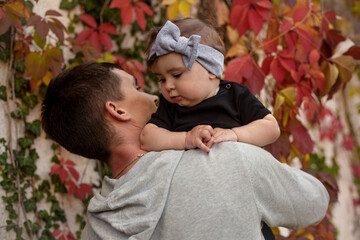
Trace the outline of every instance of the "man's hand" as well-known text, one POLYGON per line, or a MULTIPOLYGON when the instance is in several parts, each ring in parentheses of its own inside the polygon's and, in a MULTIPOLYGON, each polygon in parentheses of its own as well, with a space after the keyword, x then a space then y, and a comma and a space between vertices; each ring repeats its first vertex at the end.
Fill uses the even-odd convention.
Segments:
POLYGON ((185 148, 188 149, 193 149, 197 147, 207 152, 209 152, 211 147, 213 143, 213 139, 214 129, 209 125, 198 125, 188 132, 187 131, 185 142, 185 148))
POLYGON ((216 128, 214 129, 213 140, 214 138, 213 143, 217 143, 226 141, 237 142, 238 140, 238 138, 235 132, 231 129, 216 128))

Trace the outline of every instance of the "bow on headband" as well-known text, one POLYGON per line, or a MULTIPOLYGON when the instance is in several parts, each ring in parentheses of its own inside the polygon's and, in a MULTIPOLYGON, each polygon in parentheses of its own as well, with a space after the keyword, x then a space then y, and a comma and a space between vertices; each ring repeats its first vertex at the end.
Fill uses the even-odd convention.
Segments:
POLYGON ((199 43, 202 37, 198 35, 191 35, 189 39, 180 35, 180 30, 176 25, 169 21, 167 21, 165 25, 161 28, 152 46, 150 52, 149 57, 150 59, 153 55, 160 56, 173 52, 182 54, 184 64, 188 70, 190 70, 195 60, 197 61, 205 68, 210 72, 214 74, 219 78, 221 78, 223 71, 223 65, 224 57, 222 53, 213 48, 199 43))

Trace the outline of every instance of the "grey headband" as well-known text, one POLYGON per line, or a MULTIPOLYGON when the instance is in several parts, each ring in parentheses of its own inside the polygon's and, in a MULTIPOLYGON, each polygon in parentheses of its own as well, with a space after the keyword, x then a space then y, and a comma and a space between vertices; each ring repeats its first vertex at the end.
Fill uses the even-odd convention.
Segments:
POLYGON ((191 35, 189 39, 180 35, 180 31, 178 27, 170 21, 167 21, 165 25, 161 29, 158 34, 150 50, 149 60, 153 55, 160 56, 173 52, 179 53, 183 55, 183 60, 184 64, 188 70, 190 70, 195 60, 199 62, 202 66, 215 75, 221 79, 223 70, 224 55, 220 52, 213 48, 199 43, 202 37, 198 35, 191 35))

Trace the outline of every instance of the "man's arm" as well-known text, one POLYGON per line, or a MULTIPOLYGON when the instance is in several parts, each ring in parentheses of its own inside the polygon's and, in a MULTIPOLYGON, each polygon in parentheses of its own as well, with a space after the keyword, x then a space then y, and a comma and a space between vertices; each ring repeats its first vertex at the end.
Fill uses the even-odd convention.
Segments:
POLYGON ((189 149, 193 149, 197 147, 207 152, 211 151, 210 150, 213 130, 211 126, 205 125, 201 125, 194 127, 191 131, 187 132, 172 132, 166 129, 158 127, 154 124, 150 123, 144 127, 140 136, 141 148, 148 151, 156 151, 172 149, 179 150, 189 149))
POLYGON ((271 114, 267 114, 264 118, 253 121, 246 125, 229 129, 215 128, 214 143, 217 143, 225 141, 235 141, 240 142, 247 143, 262 147, 272 143, 280 136, 280 130, 277 121, 271 114))
POLYGON ((254 193, 254 200, 256 201, 259 213, 262 219, 270 226, 281 226, 293 229, 299 229, 310 225, 314 225, 320 222, 324 217, 328 207, 329 200, 329 196, 327 191, 321 182, 314 177, 297 168, 290 167, 286 164, 280 163, 264 150, 259 148, 251 152, 254 159, 248 159, 247 164, 254 193))

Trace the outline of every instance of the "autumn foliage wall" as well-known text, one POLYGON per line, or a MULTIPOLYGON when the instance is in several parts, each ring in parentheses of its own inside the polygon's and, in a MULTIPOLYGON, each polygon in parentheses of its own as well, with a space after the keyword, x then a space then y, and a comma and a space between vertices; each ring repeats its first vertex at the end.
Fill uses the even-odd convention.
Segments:
MULTIPOLYGON (((356 182, 360 177, 359 154, 356 130, 344 131, 343 124, 336 113, 326 107, 326 102, 339 92, 343 90, 355 72, 355 61, 359 58, 360 50, 336 28, 336 11, 323 9, 320 1, 298 0, 271 1, 267 0, 236 0, 232 1, 218 0, 169 0, 157 1, 135 0, 60 0, 61 12, 49 8, 41 17, 32 10, 38 1, 9 0, 0 2, 0 58, 7 68, 6 83, 0 87, 0 97, 6 107, 8 129, 21 125, 23 130, 21 137, 11 133, 0 141, 2 145, 0 158, 1 186, 6 193, 2 199, 8 213, 7 230, 14 231, 18 239, 78 239, 86 220, 82 214, 75 216, 79 224, 77 231, 70 228, 58 198, 63 193, 82 199, 85 208, 94 188, 100 187, 82 181, 82 177, 76 169, 76 162, 62 157, 61 148, 55 142, 52 146, 54 153, 48 178, 40 177, 36 172, 39 155, 34 147, 34 141, 41 136, 40 119, 28 121, 29 113, 40 104, 49 81, 63 69, 80 63, 92 61, 106 61, 118 64, 137 78, 140 85, 146 91, 154 91, 157 79, 145 69, 144 56, 146 33, 151 27, 163 24, 165 20, 191 16, 209 19, 220 30, 227 48, 224 79, 248 85, 251 91, 262 99, 265 105, 271 109, 281 128, 281 135, 278 141, 266 147, 279 161, 291 164, 295 161, 300 162, 303 169, 313 174, 325 184, 331 196, 331 203, 336 202, 338 189, 337 184, 338 170, 335 158, 328 164, 315 141, 327 139, 347 149, 353 156, 354 175, 356 182), (59 19, 66 13, 70 23, 66 27, 59 19), (50 211, 39 207, 44 202, 50 206, 50 211), (314 132, 318 132, 319 139, 314 139, 314 132)), ((331 207, 327 215, 319 225, 291 233, 286 239, 336 239, 336 231, 331 222, 331 207)), ((101 176, 110 172, 105 166, 98 165, 96 169, 101 176)), ((359 204, 359 200, 354 198, 354 204, 359 204)), ((360 190, 360 182, 356 185, 360 190)))

